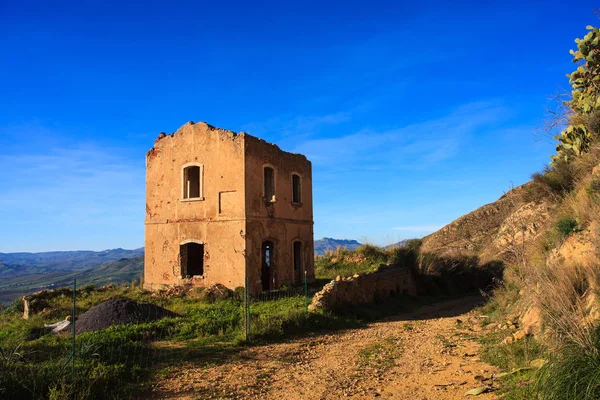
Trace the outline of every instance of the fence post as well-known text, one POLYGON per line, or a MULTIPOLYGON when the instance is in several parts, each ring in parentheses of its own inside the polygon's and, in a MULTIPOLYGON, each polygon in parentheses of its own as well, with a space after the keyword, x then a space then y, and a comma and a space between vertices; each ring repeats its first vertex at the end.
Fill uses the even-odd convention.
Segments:
POLYGON ((304 284, 305 294, 306 310, 308 313, 309 303, 308 291, 307 278, 307 272, 305 269, 304 274, 304 284))
POLYGON ((249 341, 250 327, 250 314, 249 310, 250 296, 248 285, 248 277, 246 274, 245 281, 245 299, 244 303, 245 319, 245 339, 247 343, 249 341))
POLYGON ((75 334, 76 314, 76 279, 74 279, 73 284, 73 305, 71 325, 72 325, 72 350, 71 359, 72 369, 72 373, 73 379, 75 376, 75 344, 76 338, 75 334))

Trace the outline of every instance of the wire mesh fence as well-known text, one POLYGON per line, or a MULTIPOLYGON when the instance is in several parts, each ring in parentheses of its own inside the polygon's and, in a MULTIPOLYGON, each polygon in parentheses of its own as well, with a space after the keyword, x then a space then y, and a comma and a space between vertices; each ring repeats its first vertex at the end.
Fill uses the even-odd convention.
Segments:
POLYGON ((148 398, 152 389, 151 378, 157 374, 173 372, 180 363, 191 362, 196 358, 210 355, 218 362, 220 356, 229 351, 260 343, 268 338, 282 336, 290 327, 301 326, 309 317, 307 309, 314 288, 309 288, 305 278, 302 285, 280 287, 275 290, 252 293, 245 284, 244 289, 214 298, 146 292, 140 286, 127 285, 104 288, 78 287, 75 281, 72 289, 62 289, 31 297, 19 307, 17 301, 0 315, 0 398, 45 399, 135 398, 148 398))

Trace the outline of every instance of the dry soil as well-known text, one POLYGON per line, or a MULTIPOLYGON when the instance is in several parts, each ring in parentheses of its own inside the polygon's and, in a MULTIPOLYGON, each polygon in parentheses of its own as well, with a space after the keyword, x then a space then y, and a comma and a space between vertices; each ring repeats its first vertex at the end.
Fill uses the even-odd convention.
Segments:
MULTIPOLYGON (((160 379, 152 387, 151 397, 159 399, 337 399, 349 397, 356 399, 469 399, 465 393, 471 389, 494 385, 493 378, 496 369, 479 360, 479 345, 476 341, 478 318, 471 310, 482 298, 473 296, 423 307, 409 314, 404 314, 371 324, 364 328, 300 338, 286 342, 248 348, 231 356, 224 363, 185 363, 160 379)), ((495 399, 497 395, 492 391, 478 395, 476 399, 495 399)))

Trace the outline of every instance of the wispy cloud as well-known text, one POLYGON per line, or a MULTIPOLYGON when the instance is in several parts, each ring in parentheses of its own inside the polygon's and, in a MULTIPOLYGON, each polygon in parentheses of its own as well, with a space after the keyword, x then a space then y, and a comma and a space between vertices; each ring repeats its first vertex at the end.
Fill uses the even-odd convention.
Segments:
POLYGON ((274 117, 262 122, 254 122, 243 125, 242 130, 257 136, 268 136, 272 135, 283 136, 289 136, 291 135, 304 137, 313 135, 319 132, 323 127, 336 125, 350 120, 352 111, 341 111, 328 114, 320 115, 308 115, 295 117, 283 116, 274 117))
POLYGON ((15 249, 21 242, 26 250, 29 240, 45 243, 51 248, 50 243, 63 237, 62 247, 94 247, 101 243, 112 243, 116 246, 140 246, 143 240, 144 196, 144 163, 143 154, 138 158, 131 158, 121 149, 103 147, 95 143, 61 142, 56 134, 55 145, 42 151, 33 143, 21 143, 23 149, 13 149, 10 154, 0 152, 0 180, 2 184, 2 195, 0 199, 0 217, 6 229, 15 233, 9 241, 15 249), (79 241, 79 246, 70 244, 79 241), (98 235, 105 236, 99 240, 98 235))
POLYGON ((372 169, 379 165, 388 167, 392 165, 412 168, 434 164, 454 156, 463 142, 480 127, 499 121, 507 112, 506 108, 494 102, 477 102, 463 105, 448 115, 419 123, 382 131, 364 128, 358 132, 336 137, 307 140, 296 145, 294 151, 305 154, 316 164, 325 167, 339 167, 357 166, 364 167, 367 161, 372 169))

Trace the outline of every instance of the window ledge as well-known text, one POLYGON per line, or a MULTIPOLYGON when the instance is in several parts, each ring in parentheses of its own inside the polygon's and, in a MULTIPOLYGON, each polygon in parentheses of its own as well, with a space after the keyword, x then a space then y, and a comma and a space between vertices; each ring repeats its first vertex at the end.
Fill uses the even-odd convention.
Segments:
POLYGON ((299 207, 300 207, 304 204, 301 202, 291 202, 292 206, 299 207))
POLYGON ((199 201, 203 201, 206 199, 203 197, 199 197, 195 198, 191 198, 183 199, 179 200, 182 202, 192 202, 199 201))

